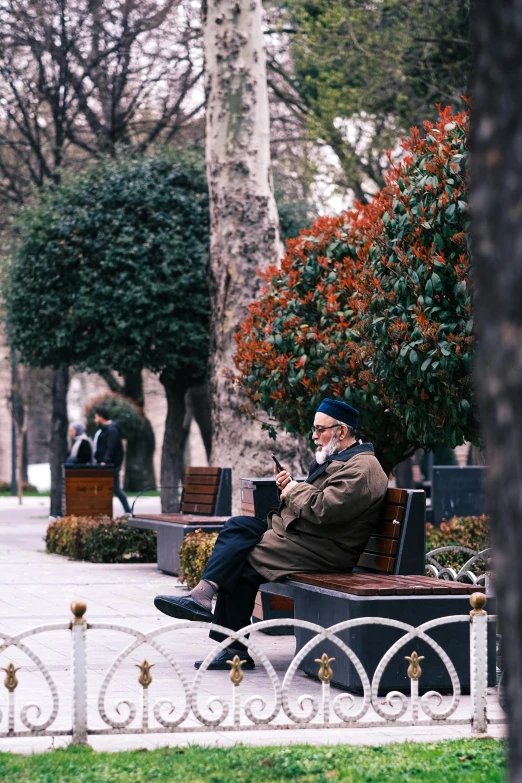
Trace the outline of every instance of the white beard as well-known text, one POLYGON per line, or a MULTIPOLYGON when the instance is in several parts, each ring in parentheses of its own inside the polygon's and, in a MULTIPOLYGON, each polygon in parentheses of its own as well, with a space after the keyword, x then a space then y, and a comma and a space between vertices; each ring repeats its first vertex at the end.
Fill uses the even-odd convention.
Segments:
POLYGON ((331 456, 335 454, 340 450, 340 446, 338 438, 336 434, 333 434, 331 439, 329 443, 325 446, 317 450, 315 454, 315 458, 318 465, 324 464, 327 459, 331 456))

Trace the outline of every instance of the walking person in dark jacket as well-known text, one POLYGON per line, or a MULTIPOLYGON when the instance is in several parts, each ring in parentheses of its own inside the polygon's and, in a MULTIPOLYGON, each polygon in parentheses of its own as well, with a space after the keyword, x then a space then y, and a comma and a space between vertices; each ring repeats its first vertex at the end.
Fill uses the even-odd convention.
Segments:
POLYGON ((118 424, 112 421, 107 410, 102 407, 95 407, 94 422, 101 427, 95 434, 95 461, 101 465, 114 467, 114 495, 120 500, 126 513, 130 513, 131 511, 127 497, 122 488, 120 482, 120 475, 121 467, 123 462, 124 452, 121 433, 118 424))

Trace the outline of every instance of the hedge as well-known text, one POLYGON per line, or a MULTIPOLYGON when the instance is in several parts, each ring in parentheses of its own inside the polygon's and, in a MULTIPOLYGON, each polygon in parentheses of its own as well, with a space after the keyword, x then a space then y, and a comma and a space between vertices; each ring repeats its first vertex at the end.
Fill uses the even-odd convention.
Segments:
POLYGON ((102 563, 145 562, 156 562, 156 535, 154 531, 136 529, 128 526, 126 517, 112 519, 108 516, 88 517, 70 515, 58 519, 49 524, 45 539, 47 552, 67 556, 73 559, 102 563))
MULTIPOLYGON (((489 547, 489 518, 485 515, 479 516, 454 517, 447 521, 442 522, 439 529, 427 522, 426 529, 426 552, 442 547, 451 546, 463 546, 479 552, 489 547)), ((445 567, 450 567, 458 571, 469 559, 471 555, 458 552, 447 552, 436 556, 437 561, 445 567)), ((484 561, 478 561, 471 569, 477 575, 484 572, 485 566, 484 561)))

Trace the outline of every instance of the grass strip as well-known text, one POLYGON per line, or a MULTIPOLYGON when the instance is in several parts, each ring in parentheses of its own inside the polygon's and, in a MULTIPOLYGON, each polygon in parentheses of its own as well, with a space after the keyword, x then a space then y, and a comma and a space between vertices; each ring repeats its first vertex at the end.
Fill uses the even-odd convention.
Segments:
POLYGON ((98 753, 89 748, 67 748, 29 756, 0 752, 0 783, 98 783, 240 783, 379 783, 440 783, 444 781, 464 783, 502 783, 505 779, 505 742, 492 739, 463 739, 436 743, 409 743, 380 746, 324 746, 250 747, 238 745, 230 748, 208 748, 197 746, 128 751, 111 753, 98 753))

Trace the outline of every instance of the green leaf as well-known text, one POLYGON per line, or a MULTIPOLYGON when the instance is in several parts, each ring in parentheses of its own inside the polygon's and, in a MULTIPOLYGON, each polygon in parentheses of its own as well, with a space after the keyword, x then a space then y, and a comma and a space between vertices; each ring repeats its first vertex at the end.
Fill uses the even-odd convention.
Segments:
POLYGON ((442 236, 438 233, 436 233, 434 237, 434 242, 435 246, 438 250, 442 250, 444 247, 444 240, 442 236))
POLYGON ((437 273, 435 272, 434 271, 431 277, 431 282, 433 286, 433 288, 436 292, 440 292, 443 288, 441 279, 437 273))

